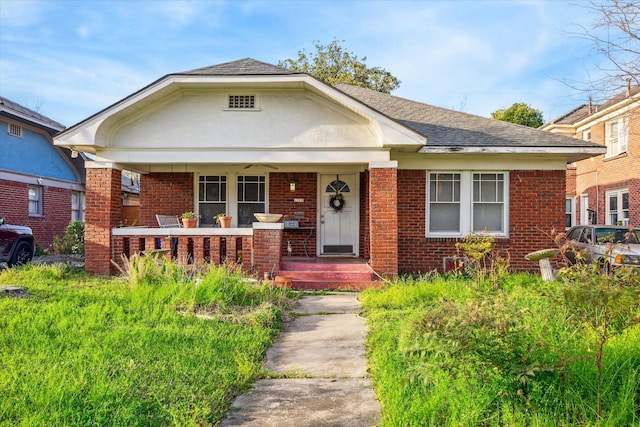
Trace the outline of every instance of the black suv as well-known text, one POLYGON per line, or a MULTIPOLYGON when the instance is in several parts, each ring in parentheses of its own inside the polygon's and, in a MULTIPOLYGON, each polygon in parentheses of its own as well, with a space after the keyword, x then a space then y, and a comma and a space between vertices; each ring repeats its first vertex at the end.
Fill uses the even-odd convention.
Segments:
POLYGON ((33 234, 31 228, 23 226, 5 224, 4 217, 0 216, 0 263, 7 263, 9 267, 20 264, 28 263, 33 257, 35 244, 33 234))

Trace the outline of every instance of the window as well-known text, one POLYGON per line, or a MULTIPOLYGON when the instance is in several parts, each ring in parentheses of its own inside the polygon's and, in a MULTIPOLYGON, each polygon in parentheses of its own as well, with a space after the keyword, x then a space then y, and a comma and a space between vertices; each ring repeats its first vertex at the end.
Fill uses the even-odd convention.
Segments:
POLYGON ((228 109, 256 109, 255 102, 255 95, 229 95, 228 100, 228 109))
POLYGON ((22 137, 23 135, 23 129, 20 125, 13 123, 9 123, 8 126, 8 134, 12 136, 18 137, 22 137))
POLYGON ((265 176, 239 176, 237 186, 238 214, 238 227, 250 227, 255 220, 254 213, 265 213, 265 176))
POLYGON ((30 185, 28 188, 29 212, 29 215, 36 216, 41 216, 43 213, 43 203, 42 196, 43 198, 42 186, 30 185))
POLYGON ((204 226, 213 226, 215 223, 215 216, 221 213, 226 213, 227 207, 227 176, 200 176, 198 186, 199 215, 201 215, 200 224, 204 226))
POLYGON ((567 197, 565 201, 565 228, 569 228, 576 224, 574 220, 575 216, 575 207, 574 198, 572 197, 567 197))
POLYGON ((460 233, 460 173, 429 173, 429 202, 428 231, 436 233, 460 233))
POLYGON ((627 151, 629 121, 629 117, 621 117, 608 121, 606 124, 606 140, 607 152, 605 157, 609 157, 618 155, 627 151))
POLYGON ((609 191, 605 192, 606 198, 606 216, 608 225, 628 225, 629 217, 629 198, 628 189, 621 189, 617 190, 609 191))
POLYGON ((71 195, 71 201, 72 221, 84 221, 85 203, 85 193, 81 192, 77 192, 73 191, 71 195))
POLYGON ((494 234, 507 235, 508 206, 507 201, 508 188, 507 181, 508 174, 501 172, 466 172, 428 173, 428 190, 427 233, 429 237, 463 236, 472 232, 488 232, 494 234))

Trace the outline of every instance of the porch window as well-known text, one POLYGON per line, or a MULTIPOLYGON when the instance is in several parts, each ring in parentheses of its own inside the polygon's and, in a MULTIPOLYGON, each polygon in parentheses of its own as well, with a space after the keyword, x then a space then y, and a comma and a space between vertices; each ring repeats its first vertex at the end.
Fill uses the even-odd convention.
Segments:
POLYGON ((254 213, 265 213, 265 193, 266 181, 265 176, 238 176, 237 190, 238 208, 237 218, 239 227, 250 227, 255 220, 254 213))
POLYGON ((227 176, 199 176, 199 183, 198 196, 199 204, 200 224, 204 226, 212 226, 216 223, 214 217, 221 213, 226 213, 227 189, 227 176))
POLYGON ((481 172, 462 171, 458 172, 438 172, 428 173, 427 200, 427 237, 461 237, 472 232, 487 232, 499 235, 506 235, 508 227, 508 174, 504 172, 481 172))
POLYGON ((28 211, 29 215, 34 216, 43 216, 43 195, 42 186, 30 185, 28 188, 28 198, 29 204, 28 211))
POLYGON ((606 191, 606 198, 607 202, 606 209, 607 224, 612 225, 628 225, 629 217, 629 198, 628 189, 618 189, 620 190, 606 191))

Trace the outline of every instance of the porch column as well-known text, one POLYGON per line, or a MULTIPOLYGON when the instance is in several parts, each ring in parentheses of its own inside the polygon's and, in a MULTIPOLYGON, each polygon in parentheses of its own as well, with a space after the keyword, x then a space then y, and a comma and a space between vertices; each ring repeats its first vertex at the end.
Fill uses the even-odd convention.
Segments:
POLYGON ((275 274, 279 273, 282 255, 281 254, 282 235, 284 224, 280 223, 253 223, 253 246, 252 248, 254 272, 260 279, 264 277, 264 273, 275 274))
POLYGON ((112 266, 111 261, 113 254, 113 243, 111 235, 111 230, 119 225, 121 221, 122 196, 121 189, 121 170, 114 165, 95 162, 86 162, 86 200, 85 223, 85 271, 91 274, 100 275, 109 275, 115 273, 115 267, 112 266))
POLYGON ((394 278, 398 273, 398 228, 397 205, 397 161, 378 161, 369 163, 369 190, 370 252, 371 266, 375 272, 384 277, 394 278))

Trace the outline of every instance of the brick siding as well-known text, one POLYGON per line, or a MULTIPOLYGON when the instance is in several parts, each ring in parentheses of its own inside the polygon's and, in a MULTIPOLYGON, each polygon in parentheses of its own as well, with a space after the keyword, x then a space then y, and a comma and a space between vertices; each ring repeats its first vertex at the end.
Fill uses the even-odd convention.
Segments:
POLYGON ((71 196, 72 190, 53 187, 43 186, 43 216, 29 216, 28 211, 28 190, 29 184, 0 179, 0 215, 4 216, 7 223, 31 227, 38 247, 45 249, 50 249, 55 236, 62 236, 71 220, 71 196))
MULTIPOLYGON (((519 171, 510 171, 510 185, 509 189, 510 209, 509 239, 498 239, 496 246, 501 252, 508 249, 512 268, 516 270, 536 270, 538 266, 524 259, 525 254, 538 249, 554 247, 550 235, 552 229, 564 230, 564 212, 565 178, 564 171, 519 171)), ((443 258, 457 255, 455 244, 459 239, 449 238, 426 238, 426 172, 422 170, 398 170, 398 217, 399 221, 398 250, 399 256, 398 265, 400 273, 424 273, 434 270, 442 270, 443 258)))
POLYGON ((180 216, 183 212, 194 211, 194 202, 196 199, 194 195, 194 173, 149 173, 141 176, 140 183, 140 202, 139 221, 141 226, 157 227, 158 225, 155 214, 180 216))
MULTIPOLYGON (((299 227, 316 227, 317 209, 317 173, 269 173, 269 212, 287 215, 290 219, 299 221, 299 227), (291 179, 296 179, 296 192, 290 192, 290 183, 291 179), (294 218, 294 212, 303 212, 304 218, 294 218), (294 199, 304 199, 303 203, 295 203, 294 199)), ((281 245, 282 254, 287 254, 287 241, 291 242, 293 256, 299 256, 304 255, 304 247, 302 241, 307 237, 307 231, 292 231, 284 230, 281 245)), ((316 256, 317 229, 312 235, 307 245, 308 251, 311 256, 316 256)))

